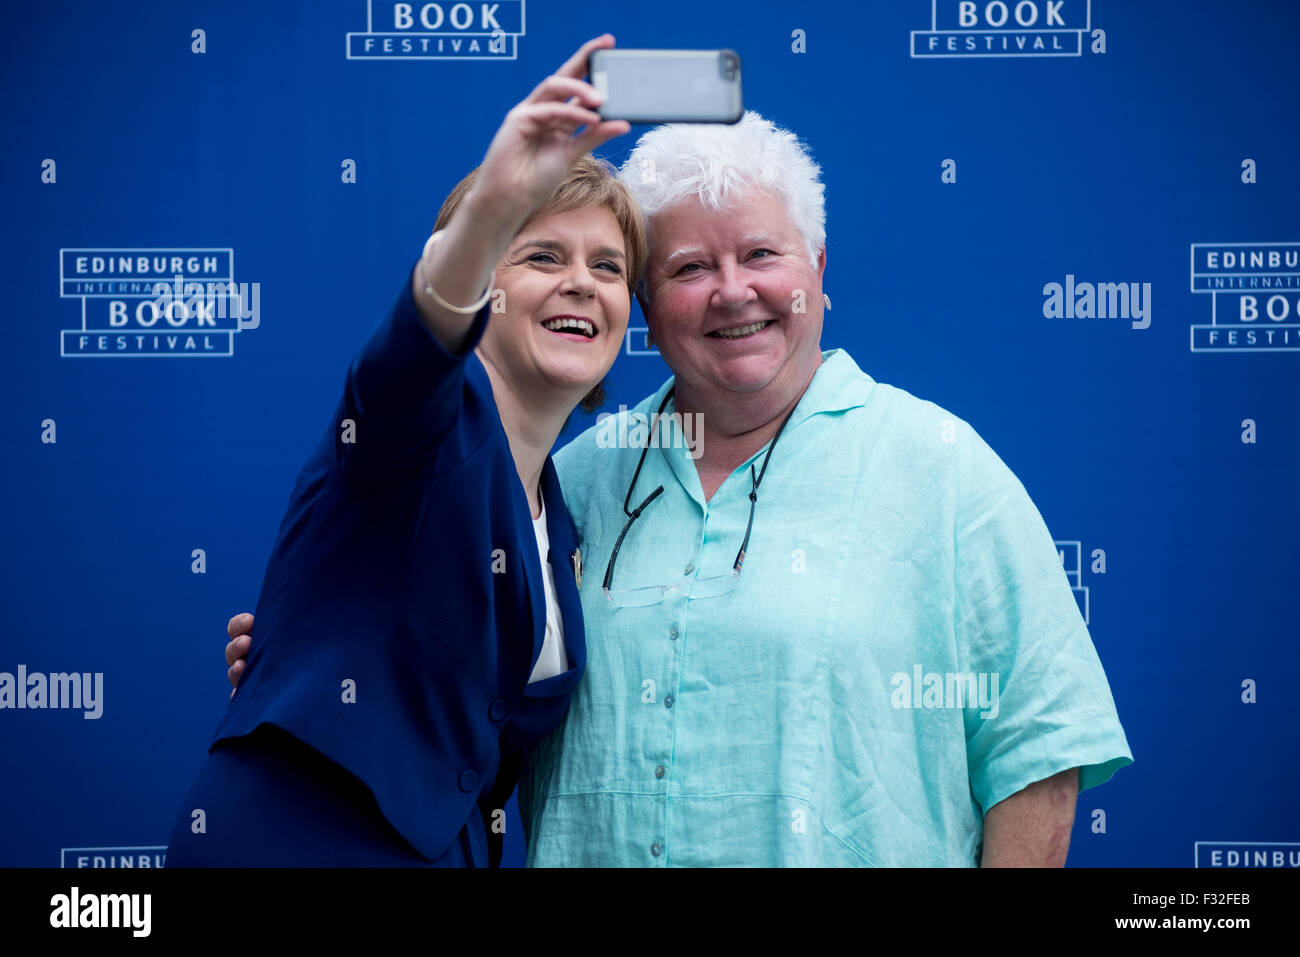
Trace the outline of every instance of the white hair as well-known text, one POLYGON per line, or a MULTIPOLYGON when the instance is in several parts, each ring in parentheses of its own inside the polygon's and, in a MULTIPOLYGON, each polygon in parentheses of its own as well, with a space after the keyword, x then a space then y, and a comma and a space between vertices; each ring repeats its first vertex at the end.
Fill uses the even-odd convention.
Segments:
POLYGON ((803 237, 810 263, 816 268, 819 253, 825 242, 824 186, 820 180, 820 167, 794 133, 779 127, 756 112, 748 110, 736 124, 671 124, 659 126, 642 135, 618 175, 641 207, 649 232, 654 214, 686 197, 695 196, 711 211, 732 203, 753 186, 783 197, 791 219, 803 237))

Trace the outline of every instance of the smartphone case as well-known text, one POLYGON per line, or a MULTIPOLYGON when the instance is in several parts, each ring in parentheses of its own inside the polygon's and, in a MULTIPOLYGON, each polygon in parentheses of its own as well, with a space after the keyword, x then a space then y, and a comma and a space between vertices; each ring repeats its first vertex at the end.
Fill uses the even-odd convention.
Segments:
POLYGON ((744 113, 740 57, 732 50, 615 50, 595 50, 589 61, 591 83, 606 99, 598 111, 603 119, 621 119, 638 124, 686 123, 736 123, 744 113))

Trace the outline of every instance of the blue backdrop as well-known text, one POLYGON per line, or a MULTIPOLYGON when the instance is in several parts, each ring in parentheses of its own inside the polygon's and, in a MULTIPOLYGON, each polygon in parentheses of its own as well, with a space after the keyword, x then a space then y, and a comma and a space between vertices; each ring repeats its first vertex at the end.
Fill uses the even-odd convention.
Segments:
MULTIPOLYGON (((0 382, 5 520, 0 672, 89 674, 98 718, 81 708, 0 709, 3 812, 0 865, 154 866, 228 695, 222 655, 226 619, 253 606, 289 489, 335 406, 349 359, 394 299, 448 189, 479 160, 504 113, 587 38, 609 30, 623 47, 732 47, 743 57, 745 104, 801 135, 823 167, 828 199, 827 347, 846 346, 866 372, 967 418, 1023 481, 1056 538, 1112 688, 1136 763, 1080 798, 1071 865, 1213 865, 1259 841, 1268 862, 1300 863, 1297 552, 1300 460, 1300 210, 1295 3, 1215 0, 795 4, 773 0, 658 0, 648 7, 545 0, 445 3, 405 30, 390 0, 169 1, 6 4, 3 44, 3 275, 11 298, 0 382), (195 319, 141 326, 139 289, 94 265, 142 255, 179 258, 182 276, 248 283, 245 312, 198 333, 195 319), (1127 304, 1114 286, 1091 316, 1077 314, 1085 283, 1125 283, 1127 304)), ((634 331, 612 373, 609 407, 636 402, 669 374, 634 331)), ((506 861, 522 861, 522 838, 512 801, 506 861)), ((601 150, 621 164, 640 129, 601 150)))

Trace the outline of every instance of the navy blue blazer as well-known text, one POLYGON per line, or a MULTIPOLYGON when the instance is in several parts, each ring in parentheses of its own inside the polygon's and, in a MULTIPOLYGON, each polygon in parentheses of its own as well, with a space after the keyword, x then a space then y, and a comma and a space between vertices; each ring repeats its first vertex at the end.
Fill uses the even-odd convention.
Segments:
POLYGON ((554 575, 570 671, 529 685, 528 679, 542 648, 546 619, 544 583, 531 514, 483 366, 473 352, 488 322, 489 306, 477 313, 462 353, 450 353, 428 332, 413 301, 409 273, 393 309, 375 329, 348 371, 342 401, 298 478, 269 560, 256 610, 255 637, 244 674, 211 743, 248 734, 264 722, 276 725, 327 756, 368 785, 388 821, 422 855, 436 860, 469 826, 474 848, 492 845, 491 864, 499 862, 500 842, 489 824, 514 789, 525 749, 560 723, 585 665, 586 647, 573 561, 578 539, 549 456, 541 477, 554 575))

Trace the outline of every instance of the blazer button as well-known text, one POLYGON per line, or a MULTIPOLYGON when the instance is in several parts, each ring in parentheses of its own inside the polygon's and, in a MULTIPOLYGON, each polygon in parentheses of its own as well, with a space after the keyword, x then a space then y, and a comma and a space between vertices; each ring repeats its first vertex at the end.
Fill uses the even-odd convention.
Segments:
POLYGON ((459 787, 464 792, 470 792, 475 789, 477 782, 477 775, 474 770, 470 769, 462 772, 459 778, 459 787))
POLYGON ((490 719, 495 722, 500 722, 506 717, 508 709, 507 702, 503 699, 498 698, 491 702, 489 711, 490 719))

